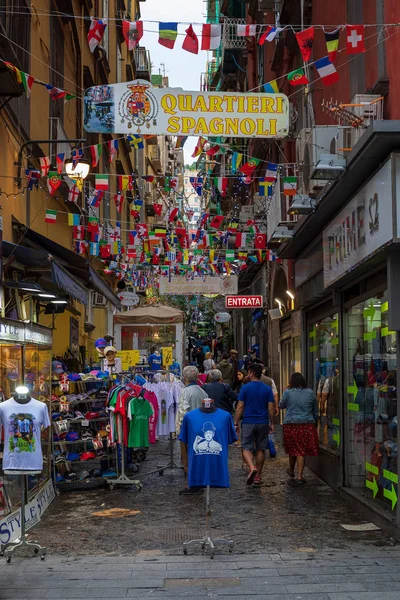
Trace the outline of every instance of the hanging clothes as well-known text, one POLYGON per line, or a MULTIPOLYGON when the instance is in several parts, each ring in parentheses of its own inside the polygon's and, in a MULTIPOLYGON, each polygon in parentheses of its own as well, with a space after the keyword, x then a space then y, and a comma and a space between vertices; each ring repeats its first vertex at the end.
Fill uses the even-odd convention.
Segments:
POLYGON ((149 419, 154 414, 153 409, 149 401, 140 396, 130 400, 128 407, 128 411, 127 416, 130 421, 128 442, 127 446, 131 448, 147 448, 149 445, 149 419))
POLYGON ((143 396, 151 405, 153 410, 153 415, 149 419, 149 444, 156 444, 156 435, 158 416, 159 410, 157 396, 152 392, 146 389, 143 396))

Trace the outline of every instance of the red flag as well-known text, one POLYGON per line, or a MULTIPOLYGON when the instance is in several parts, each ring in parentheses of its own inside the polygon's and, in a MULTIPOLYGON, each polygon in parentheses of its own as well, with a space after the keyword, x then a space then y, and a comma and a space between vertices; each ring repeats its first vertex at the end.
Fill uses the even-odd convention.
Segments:
POLYGON ((210 227, 218 230, 224 220, 225 217, 222 215, 217 215, 216 217, 215 215, 209 224, 210 227))
POLYGON ((182 48, 187 51, 196 54, 198 54, 199 49, 199 45, 198 38, 196 34, 193 29, 192 25, 191 25, 184 31, 186 32, 186 36, 183 43, 182 48))
POLYGON ((73 229, 73 239, 76 240, 83 240, 84 236, 85 229, 83 225, 78 225, 80 226, 74 226, 73 229))
POLYGON ((111 252, 111 244, 104 243, 100 245, 100 256, 103 258, 107 258, 110 256, 111 252))
POLYGON ((44 178, 45 177, 48 175, 51 163, 49 157, 40 157, 41 174, 44 178))
POLYGON ((118 214, 121 214, 122 207, 124 199, 124 197, 120 192, 114 195, 114 200, 118 214))
POLYGON ((122 29, 124 38, 128 47, 128 50, 132 50, 137 47, 141 38, 143 37, 143 21, 130 22, 126 20, 123 20, 123 24, 122 29))
POLYGON ((353 54, 365 52, 364 33, 364 25, 346 25, 346 52, 349 54, 353 54))
POLYGON ((158 203, 154 203, 153 206, 154 211, 156 215, 160 216, 162 212, 162 204, 158 203))
POLYGON ((254 247, 256 249, 265 249, 266 247, 266 234, 258 234, 255 236, 254 247))
POLYGON ((308 62, 311 56, 314 37, 314 27, 309 27, 309 28, 300 32, 295 33, 296 37, 304 62, 308 62))
POLYGON ((170 212, 168 217, 168 221, 171 222, 175 219, 179 211, 179 209, 177 208, 172 208, 170 212))

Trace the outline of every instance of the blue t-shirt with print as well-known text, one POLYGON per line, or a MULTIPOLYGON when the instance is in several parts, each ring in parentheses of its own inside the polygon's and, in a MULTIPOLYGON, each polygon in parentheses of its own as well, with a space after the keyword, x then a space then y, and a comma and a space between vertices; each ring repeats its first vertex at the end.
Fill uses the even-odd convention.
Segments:
POLYGON ((213 412, 204 412, 199 408, 185 414, 179 436, 180 441, 187 444, 188 456, 188 487, 205 487, 209 485, 213 487, 230 487, 228 464, 228 446, 237 440, 232 417, 229 413, 221 409, 217 409, 213 412))
POLYGON ((153 353, 148 358, 148 362, 151 370, 155 371, 157 370, 161 370, 162 366, 162 358, 161 354, 157 354, 153 353))
POLYGON ((252 381, 242 386, 240 391, 238 400, 244 403, 243 424, 269 424, 269 419, 268 405, 270 402, 274 403, 273 393, 271 387, 260 381, 252 381))

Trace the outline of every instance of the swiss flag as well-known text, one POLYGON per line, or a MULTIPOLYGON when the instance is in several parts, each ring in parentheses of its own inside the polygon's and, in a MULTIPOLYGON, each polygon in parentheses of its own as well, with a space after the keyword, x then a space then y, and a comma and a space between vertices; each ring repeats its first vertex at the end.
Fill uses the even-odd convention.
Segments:
POLYGON ((266 234, 258 234, 255 236, 254 247, 256 249, 265 249, 266 247, 266 234))
POLYGON ((349 54, 355 54, 365 52, 364 33, 364 25, 346 25, 346 52, 349 54))

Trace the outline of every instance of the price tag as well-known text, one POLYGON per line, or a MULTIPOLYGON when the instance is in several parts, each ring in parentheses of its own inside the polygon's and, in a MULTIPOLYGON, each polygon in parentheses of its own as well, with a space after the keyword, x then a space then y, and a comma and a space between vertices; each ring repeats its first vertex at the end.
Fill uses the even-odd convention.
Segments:
POLYGON ((162 357, 163 365, 168 368, 172 363, 173 361, 172 354, 173 352, 172 347, 162 347, 162 357))

